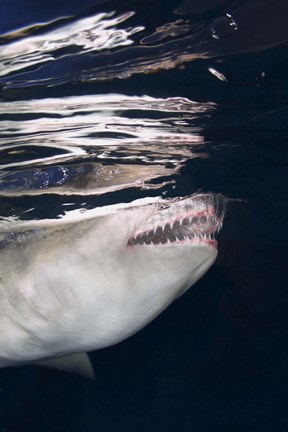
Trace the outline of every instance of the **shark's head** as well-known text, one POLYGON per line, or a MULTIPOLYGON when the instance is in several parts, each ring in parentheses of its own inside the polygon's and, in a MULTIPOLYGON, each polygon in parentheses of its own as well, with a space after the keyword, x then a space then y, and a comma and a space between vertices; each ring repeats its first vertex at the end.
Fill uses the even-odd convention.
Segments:
POLYGON ((127 241, 128 253, 143 261, 141 272, 146 274, 148 280, 152 269, 155 265, 159 266, 158 279, 162 279, 165 277, 179 287, 175 291, 176 297, 188 288, 200 278, 212 265, 217 255, 217 245, 216 236, 222 226, 224 214, 225 199, 222 195, 204 194, 199 194, 187 198, 168 201, 166 203, 153 206, 148 210, 149 215, 145 215, 145 209, 142 209, 143 215, 135 226, 127 241))
MULTIPOLYGON (((222 225, 226 200, 222 195, 212 194, 199 194, 181 199, 170 200, 150 205, 133 208, 119 212, 106 220, 105 228, 103 222, 101 230, 105 230, 105 242, 101 248, 101 263, 97 275, 106 287, 105 292, 115 306, 111 310, 112 322, 116 322, 120 334, 123 329, 121 322, 132 334, 160 313, 164 308, 188 289, 210 268, 217 256, 217 247, 216 236, 222 225)), ((102 236, 99 231, 98 239, 102 236)))

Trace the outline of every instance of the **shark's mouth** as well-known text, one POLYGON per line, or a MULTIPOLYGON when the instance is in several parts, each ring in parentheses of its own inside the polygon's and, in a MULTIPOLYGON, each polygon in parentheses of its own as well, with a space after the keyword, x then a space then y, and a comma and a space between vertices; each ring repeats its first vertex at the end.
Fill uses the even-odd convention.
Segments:
POLYGON ((155 214, 142 224, 128 241, 127 246, 150 245, 181 244, 192 243, 196 244, 203 243, 216 247, 217 246, 216 235, 220 230, 222 226, 224 216, 226 199, 221 195, 217 194, 199 194, 184 199, 172 200, 156 208, 155 214))

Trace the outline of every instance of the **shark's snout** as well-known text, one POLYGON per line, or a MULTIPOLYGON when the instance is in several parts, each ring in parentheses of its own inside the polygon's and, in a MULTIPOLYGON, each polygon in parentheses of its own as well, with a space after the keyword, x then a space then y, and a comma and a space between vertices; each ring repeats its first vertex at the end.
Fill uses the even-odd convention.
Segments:
POLYGON ((216 239, 216 235, 222 227, 225 209, 226 200, 222 195, 208 194, 199 194, 183 199, 172 200, 163 204, 155 206, 155 212, 145 221, 141 223, 133 234, 129 239, 127 244, 128 246, 149 245, 159 245, 193 243, 197 244, 201 243, 205 243, 215 247, 217 246, 216 239))

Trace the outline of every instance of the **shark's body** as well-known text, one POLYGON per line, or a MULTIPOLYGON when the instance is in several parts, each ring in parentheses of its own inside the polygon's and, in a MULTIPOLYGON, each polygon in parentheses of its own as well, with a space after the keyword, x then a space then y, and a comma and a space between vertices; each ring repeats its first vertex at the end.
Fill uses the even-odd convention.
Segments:
POLYGON ((177 297, 183 293, 205 273, 215 260, 217 252, 214 234, 221 228, 224 212, 224 199, 220 195, 201 195, 118 211, 112 214, 78 222, 35 229, 23 229, 5 235, 0 252, 0 367, 37 362, 52 358, 98 349, 117 343, 138 331, 154 318, 177 297))

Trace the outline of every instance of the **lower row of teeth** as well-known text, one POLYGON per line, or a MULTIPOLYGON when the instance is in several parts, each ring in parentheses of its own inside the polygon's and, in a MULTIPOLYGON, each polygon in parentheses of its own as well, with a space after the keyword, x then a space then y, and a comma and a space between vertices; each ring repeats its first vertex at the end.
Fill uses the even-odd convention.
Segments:
POLYGON ((128 242, 129 245, 156 244, 166 244, 178 242, 192 241, 195 242, 199 241, 200 242, 206 241, 207 242, 215 241, 214 237, 211 235, 204 234, 202 235, 197 234, 199 235, 194 234, 196 235, 183 235, 173 236, 173 239, 166 237, 156 238, 152 239, 146 238, 144 236, 131 239, 128 242))

